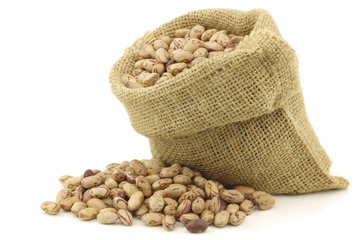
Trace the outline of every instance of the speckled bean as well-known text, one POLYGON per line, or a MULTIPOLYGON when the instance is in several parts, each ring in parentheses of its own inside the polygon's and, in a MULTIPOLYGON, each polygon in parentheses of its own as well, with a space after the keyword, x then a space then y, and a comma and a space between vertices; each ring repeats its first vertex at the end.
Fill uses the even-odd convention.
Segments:
POLYGON ((135 180, 136 181, 136 185, 143 193, 145 197, 150 197, 152 194, 152 188, 150 183, 146 177, 142 176, 137 176, 135 180))
POLYGON ((246 214, 245 213, 241 211, 237 211, 237 212, 231 214, 229 220, 230 224, 234 225, 238 225, 243 222, 246 216, 246 214))
POLYGON ((102 209, 107 208, 106 204, 101 200, 97 198, 94 198, 90 199, 87 203, 88 207, 94 208, 98 210, 99 212, 102 209))
POLYGON ((186 186, 185 186, 181 184, 176 184, 176 183, 174 184, 170 184, 164 191, 164 193, 166 197, 174 198, 178 198, 182 196, 187 190, 186 186))
POLYGON ((164 208, 165 204, 163 197, 159 196, 151 196, 149 202, 149 206, 150 210, 152 210, 154 212, 159 212, 164 208))
POLYGON ((127 226, 133 225, 132 224, 133 220, 133 216, 132 215, 129 211, 122 209, 120 209, 117 213, 119 219, 121 223, 127 226))
POLYGON ((98 209, 91 207, 87 207, 89 208, 86 208, 82 210, 78 213, 78 215, 80 219, 85 221, 94 219, 94 217, 95 219, 98 213, 98 209))
POLYGON ((213 223, 214 217, 214 213, 210 210, 205 210, 201 213, 201 217, 200 218, 205 221, 208 225, 211 225, 213 223))
POLYGON ((129 211, 134 211, 138 209, 142 204, 144 200, 144 195, 142 191, 137 191, 132 194, 128 201, 128 207, 129 211))
POLYGON ((214 221, 214 225, 217 227, 223 227, 227 225, 229 221, 230 215, 230 213, 226 211, 220 211, 222 212, 218 212, 215 216, 214 221))
POLYGON ((199 197, 197 197, 192 203, 192 212, 196 214, 200 214, 204 211, 205 207, 205 202, 203 198, 199 197))
POLYGON ((41 203, 41 209, 46 213, 51 215, 55 215, 59 213, 60 209, 60 205, 58 203, 49 201, 48 201, 41 203))
POLYGON ((174 216, 169 215, 165 215, 162 219, 162 225, 166 230, 170 231, 174 229, 176 225, 176 220, 174 216))
POLYGON ((193 213, 188 213, 186 214, 182 214, 179 219, 181 223, 185 226, 191 221, 196 219, 200 219, 200 218, 197 214, 193 213))
POLYGON ((81 177, 73 177, 69 178, 65 181, 63 186, 65 187, 63 188, 67 188, 71 190, 75 190, 77 186, 81 185, 82 179, 83 181, 83 176, 79 176, 81 177))
POLYGON ((117 221, 118 217, 117 213, 105 211, 106 212, 99 212, 98 216, 97 214, 97 219, 99 223, 104 224, 113 224, 117 221))
POLYGON ((113 203, 114 207, 118 210, 122 209, 124 210, 128 210, 128 203, 124 198, 120 197, 116 197, 114 198, 113 199, 113 203))
POLYGON ((219 191, 217 186, 215 182, 210 180, 208 180, 205 185, 205 189, 204 189, 207 196, 207 197, 211 199, 212 198, 219 195, 219 191))
POLYGON ((87 208, 87 204, 83 202, 75 202, 71 208, 71 212, 76 216, 78 216, 79 212, 84 209, 87 208))
POLYGON ((164 216, 163 214, 159 213, 148 213, 144 215, 143 215, 141 219, 146 225, 151 226, 155 226, 160 225, 162 224, 162 220, 164 216))
POLYGON ((69 197, 65 199, 63 199, 60 203, 60 207, 65 211, 70 211, 71 209, 71 208, 75 202, 79 202, 81 201, 77 198, 73 197, 69 197))
POLYGON ((81 185, 86 189, 87 189, 99 186, 100 185, 103 183, 103 179, 102 177, 98 175, 93 175, 95 176, 90 176, 83 179, 82 178, 81 185))

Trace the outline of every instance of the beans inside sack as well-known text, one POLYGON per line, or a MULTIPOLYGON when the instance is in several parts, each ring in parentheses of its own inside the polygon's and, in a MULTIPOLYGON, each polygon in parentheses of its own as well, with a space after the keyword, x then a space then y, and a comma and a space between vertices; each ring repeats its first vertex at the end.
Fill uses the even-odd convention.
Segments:
POLYGON ((244 39, 244 36, 229 34, 227 30, 207 29, 199 24, 190 29, 180 29, 174 32, 174 38, 167 36, 161 36, 151 45, 146 46, 144 50, 138 50, 133 54, 136 60, 132 74, 127 74, 123 75, 122 80, 123 84, 130 88, 137 88, 148 87, 162 83, 200 63, 208 59, 234 51, 237 44, 244 39))

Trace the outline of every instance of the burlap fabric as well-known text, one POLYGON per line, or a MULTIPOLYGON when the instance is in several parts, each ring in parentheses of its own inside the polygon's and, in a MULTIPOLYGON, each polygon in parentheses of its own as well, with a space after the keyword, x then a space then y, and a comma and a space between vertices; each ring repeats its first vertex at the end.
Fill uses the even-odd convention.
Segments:
POLYGON ((269 13, 264 10, 241 11, 228 9, 211 9, 191 12, 164 24, 152 32, 148 32, 125 51, 123 55, 114 65, 110 74, 111 90, 126 108, 132 125, 137 132, 149 138, 151 150, 154 157, 161 159, 170 164, 176 162, 192 167, 202 172, 205 177, 218 180, 229 187, 235 185, 246 185, 275 194, 298 194, 330 189, 340 189, 348 187, 348 181, 341 177, 334 177, 329 174, 331 162, 318 140, 308 120, 299 81, 297 56, 295 52, 281 36, 274 21, 269 13), (163 84, 141 89, 130 89, 124 86, 120 80, 123 74, 131 73, 135 61, 133 53, 137 49, 143 49, 147 44, 151 44, 161 35, 173 36, 176 29, 183 28, 190 28, 197 24, 201 24, 207 28, 226 29, 233 33, 246 36, 233 52, 207 60, 163 84))

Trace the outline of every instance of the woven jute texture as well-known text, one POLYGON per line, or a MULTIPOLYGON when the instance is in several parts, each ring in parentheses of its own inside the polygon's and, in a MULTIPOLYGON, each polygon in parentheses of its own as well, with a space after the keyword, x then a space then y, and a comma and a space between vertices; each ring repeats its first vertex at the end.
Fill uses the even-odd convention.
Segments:
POLYGON ((281 36, 274 21, 269 13, 264 10, 241 11, 229 9, 209 9, 191 12, 171 20, 153 31, 147 33, 124 51, 123 55, 114 65, 110 74, 111 90, 126 108, 132 125, 137 132, 149 138, 152 155, 170 164, 177 162, 197 169, 207 178, 218 180, 228 187, 236 185, 245 185, 275 194, 297 194, 332 189, 346 188, 349 183, 345 178, 331 176, 329 172, 331 161, 320 144, 308 120, 299 81, 297 56, 295 52, 281 36), (130 89, 124 86, 120 80, 123 74, 130 74, 135 63, 134 51, 154 42, 161 35, 173 36, 175 31, 180 28, 190 28, 199 23, 207 28, 226 29, 233 33, 246 36, 233 52, 207 60, 182 73, 165 83, 146 88, 130 89))

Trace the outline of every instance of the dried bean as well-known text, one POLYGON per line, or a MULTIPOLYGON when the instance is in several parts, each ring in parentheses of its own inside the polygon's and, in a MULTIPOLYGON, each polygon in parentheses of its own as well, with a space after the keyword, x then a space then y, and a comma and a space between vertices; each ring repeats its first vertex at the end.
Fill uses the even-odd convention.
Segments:
POLYGON ((41 204, 41 209, 44 210, 47 214, 54 215, 58 214, 60 210, 60 205, 58 203, 49 201, 47 201, 41 204))
POLYGON ((186 214, 182 214, 180 218, 179 219, 181 223, 185 226, 187 226, 187 224, 191 221, 196 219, 200 219, 200 218, 197 214, 193 213, 188 213, 186 214))
POLYGON ((134 211, 138 209, 142 204, 144 200, 144 196, 143 192, 139 191, 137 191, 132 194, 128 201, 128 208, 130 211, 134 211))
POLYGON ((151 196, 149 202, 149 206, 150 210, 152 210, 154 212, 159 212, 164 208, 165 204, 163 197, 159 196, 151 196))
POLYGON ((192 212, 196 214, 200 214, 204 211, 205 207, 205 202, 203 198, 199 197, 197 197, 192 203, 192 212))
POLYGON ((207 228, 209 224, 205 221, 202 219, 197 219, 190 221, 186 226, 186 228, 189 232, 194 233, 201 233, 207 230, 207 228))
POLYGON ((94 176, 87 177, 83 179, 82 178, 81 185, 86 189, 87 189, 99 186, 100 185, 103 183, 103 179, 102 177, 98 175, 94 175, 94 176))
POLYGON ((222 212, 218 212, 215 216, 214 221, 214 225, 217 227, 223 227, 227 225, 229 221, 230 215, 230 213, 226 211, 220 211, 222 212))
POLYGON ((230 224, 234 225, 238 225, 243 222, 246 216, 246 214, 245 213, 241 211, 237 211, 237 212, 231 214, 231 215, 229 219, 230 224))
POLYGON ((212 211, 208 210, 204 210, 201 214, 201 217, 200 218, 205 221, 208 225, 211 225, 213 223, 214 217, 214 213, 212 211))
POLYGON ((102 209, 107 208, 106 204, 104 202, 97 198, 94 198, 90 199, 87 203, 88 207, 94 208, 98 210, 99 212, 102 209))
POLYGON ((160 225, 162 224, 162 220, 164 215, 160 213, 147 213, 141 217, 141 219, 146 225, 151 226, 155 226, 160 225))
POLYGON ((133 225, 132 224, 133 220, 133 216, 132 215, 129 211, 121 209, 117 212, 118 217, 120 220, 120 222, 127 226, 133 225))
POLYGON ((76 202, 72 205, 71 209, 71 212, 76 216, 78 216, 79 212, 86 208, 87 208, 87 204, 83 202, 76 202))
POLYGON ((162 220, 162 225, 166 230, 170 231, 174 229, 176 225, 176 218, 175 220, 174 216, 169 215, 165 215, 162 220))
POLYGON ((80 219, 85 221, 95 219, 99 211, 98 210, 98 209, 90 207, 89 207, 87 208, 86 208, 82 210, 78 213, 78 215, 80 219))
POLYGON ((75 190, 79 185, 81 185, 83 178, 83 176, 79 176, 81 177, 72 177, 67 179, 64 183, 64 188, 67 188, 71 190, 75 190))
POLYGON ((70 211, 72 207, 75 202, 79 202, 81 201, 77 198, 73 197, 69 197, 65 199, 60 202, 60 207, 65 211, 70 211))
POLYGON ((97 216, 97 220, 102 224, 113 224, 117 221, 118 217, 117 213, 106 211, 104 212, 100 212, 97 216))

